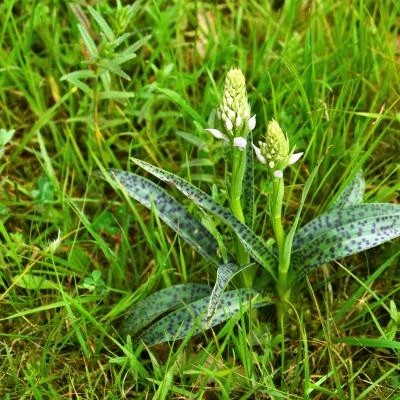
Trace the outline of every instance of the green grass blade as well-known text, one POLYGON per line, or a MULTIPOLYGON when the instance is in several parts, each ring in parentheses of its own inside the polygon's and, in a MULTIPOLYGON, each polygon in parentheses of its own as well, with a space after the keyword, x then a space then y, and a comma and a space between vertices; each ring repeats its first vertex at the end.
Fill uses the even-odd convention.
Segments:
POLYGON ((192 302, 200 298, 202 298, 210 294, 211 289, 208 285, 198 284, 179 284, 161 290, 149 296, 139 303, 134 305, 133 306, 122 324, 121 329, 123 335, 129 334, 133 336, 149 324, 160 315, 168 311, 177 306, 192 302))
POLYGON ((306 272, 312 268, 331 261, 351 255, 376 246, 400 236, 400 206, 387 203, 373 203, 356 205, 334 210, 313 220, 308 224, 301 228, 296 236, 296 246, 293 254, 298 256, 306 272))
POLYGON ((347 337, 341 338, 334 339, 335 343, 342 343, 350 345, 363 347, 380 348, 384 348, 396 350, 400 350, 400 341, 389 340, 382 338, 374 338, 352 337, 347 337))
POLYGON ((290 230, 287 235, 284 246, 286 254, 290 254, 294 251, 292 249, 295 236, 299 222, 302 210, 304 206, 306 198, 319 168, 320 164, 319 162, 311 173, 304 185, 299 205, 297 210, 296 215, 290 230))
POLYGON ((173 90, 166 88, 157 88, 158 91, 166 96, 170 99, 176 104, 195 121, 205 127, 206 123, 204 119, 196 110, 191 107, 188 103, 180 94, 173 90))
POLYGON ((271 299, 261 296, 260 292, 254 289, 240 289, 232 291, 226 292, 221 297, 219 306, 216 310, 211 320, 209 321, 206 314, 209 301, 209 297, 204 298, 190 304, 166 316, 147 329, 139 339, 149 346, 168 341, 180 339, 185 337, 189 334, 194 335, 217 325, 232 317, 241 311, 246 311, 249 307, 256 308, 271 303, 271 299))
POLYGON ((218 245, 215 239, 207 229, 180 204, 171 196, 156 184, 140 176, 128 172, 117 170, 111 170, 110 174, 114 179, 117 184, 116 187, 123 188, 126 192, 129 195, 149 209, 154 205, 161 219, 176 232, 194 249, 205 258, 216 265, 220 264, 217 255, 218 245))
POLYGON ((343 208, 354 204, 358 204, 363 202, 363 197, 365 190, 366 185, 363 173, 361 171, 357 172, 353 179, 350 181, 343 191, 333 203, 329 208, 331 210, 339 208, 343 208))
POLYGON ((268 248, 260 237, 259 237, 250 229, 233 216, 229 210, 218 204, 207 194, 183 179, 173 174, 138 159, 131 158, 134 163, 138 165, 157 178, 174 186, 186 196, 193 201, 199 206, 216 215, 228 225, 237 235, 251 256, 258 262, 276 279, 274 268, 276 267, 276 258, 272 251, 268 248))

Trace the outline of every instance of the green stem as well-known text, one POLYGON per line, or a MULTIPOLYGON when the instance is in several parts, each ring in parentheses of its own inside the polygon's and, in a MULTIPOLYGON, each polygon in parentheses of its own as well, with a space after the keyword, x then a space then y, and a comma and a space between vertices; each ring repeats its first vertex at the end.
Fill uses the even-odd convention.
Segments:
MULTIPOLYGON (((245 221, 241 200, 243 185, 243 181, 246 168, 246 151, 240 151, 237 147, 233 147, 232 152, 232 177, 230 191, 230 204, 232 212, 243 224, 245 221)), ((235 251, 237 260, 240 265, 244 265, 250 263, 250 258, 245 248, 237 237, 234 239, 235 243, 235 251)), ((248 269, 243 272, 243 285, 246 287, 252 287, 254 275, 254 269, 248 269)))
POLYGON ((277 290, 280 302, 278 309, 278 320, 282 328, 284 324, 284 317, 286 304, 290 299, 290 290, 288 287, 288 274, 290 259, 285 253, 285 247, 286 235, 282 223, 282 208, 284 192, 284 182, 283 178, 273 178, 272 187, 271 204, 272 224, 278 248, 279 256, 279 264, 278 275, 277 290))

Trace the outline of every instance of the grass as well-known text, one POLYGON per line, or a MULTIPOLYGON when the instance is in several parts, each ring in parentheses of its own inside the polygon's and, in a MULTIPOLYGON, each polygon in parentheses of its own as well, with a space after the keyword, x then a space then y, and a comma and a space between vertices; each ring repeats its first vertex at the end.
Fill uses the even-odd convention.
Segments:
MULTIPOLYGON (((396 1, 314 2, 232 2, 144 1, 128 19, 124 10, 101 1, 95 8, 118 34, 132 33, 117 49, 102 41, 94 15, 82 7, 99 61, 93 62, 77 23, 85 24, 85 18, 65 2, 5 1, 0 6, 0 128, 17 130, 0 161, 0 358, 0 396, 5 399, 126 399, 247 399, 397 399, 400 382, 399 353, 399 266, 400 250, 398 240, 327 266, 308 278, 293 305, 296 322, 284 338, 278 334, 272 312, 264 308, 252 323, 243 315, 211 332, 179 342, 144 349, 119 336, 118 323, 129 307, 162 287, 185 282, 213 283, 216 274, 152 213, 112 191, 91 172, 104 167, 131 169, 130 156, 138 157, 191 180, 220 199, 225 199, 222 152, 205 130, 210 112, 217 105, 225 72, 233 65, 245 71, 252 110, 257 114, 256 140, 263 136, 268 120, 276 118, 298 148, 305 151, 304 160, 291 170, 285 205, 286 218, 291 221, 301 198, 299 188, 320 159, 322 163, 306 202, 303 223, 325 210, 351 178, 351 173, 362 167, 367 179, 367 202, 399 202, 400 100, 398 25, 400 9, 396 1), (135 57, 120 65, 129 80, 118 70, 101 77, 99 65, 140 40, 135 57), (66 77, 79 70, 92 71, 77 82, 66 77)), ((265 213, 265 175, 260 165, 256 173, 256 232, 266 240, 272 234, 265 213)))

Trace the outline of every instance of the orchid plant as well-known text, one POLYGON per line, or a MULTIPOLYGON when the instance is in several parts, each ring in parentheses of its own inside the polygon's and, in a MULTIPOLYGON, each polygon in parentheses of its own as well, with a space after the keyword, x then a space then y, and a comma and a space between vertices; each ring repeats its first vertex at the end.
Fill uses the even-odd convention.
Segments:
POLYGON ((304 186, 298 209, 290 228, 285 230, 282 218, 282 208, 285 192, 285 170, 300 159, 303 154, 290 145, 289 139, 275 120, 269 122, 264 140, 254 145, 252 136, 256 123, 256 116, 252 115, 247 95, 244 74, 238 69, 232 69, 227 73, 222 100, 216 112, 221 126, 205 129, 216 138, 224 142, 227 157, 229 206, 225 207, 214 201, 212 197, 189 182, 176 175, 134 157, 131 161, 159 180, 169 183, 203 210, 218 218, 227 225, 232 235, 233 246, 230 252, 215 226, 205 225, 157 184, 137 174, 113 169, 104 172, 103 177, 115 187, 150 209, 156 211, 159 217, 180 236, 210 264, 217 268, 215 287, 194 283, 176 285, 160 290, 137 304, 130 310, 122 326, 122 333, 128 334, 149 345, 182 338, 204 331, 244 311, 272 304, 277 306, 279 321, 283 329, 286 319, 286 311, 293 289, 300 285, 305 275, 324 264, 365 250, 400 236, 400 206, 387 203, 363 203, 365 183, 362 173, 358 172, 331 207, 324 213, 298 229, 302 208, 318 167, 311 172, 304 186), (266 242, 253 231, 254 201, 254 169, 253 151, 259 162, 265 166, 269 184, 269 200, 268 209, 275 240, 266 242), (241 288, 225 290, 235 275, 240 275, 241 288), (265 279, 261 283, 255 284, 257 273, 265 279), (267 288, 275 287, 275 291, 267 292, 267 288))

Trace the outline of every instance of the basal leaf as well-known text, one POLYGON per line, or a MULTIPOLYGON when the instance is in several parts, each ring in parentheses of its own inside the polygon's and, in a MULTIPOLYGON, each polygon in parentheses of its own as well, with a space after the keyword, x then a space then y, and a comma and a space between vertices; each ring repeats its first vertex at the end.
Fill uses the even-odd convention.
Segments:
POLYGON ((295 237, 296 243, 293 254, 300 262, 305 272, 324 263, 345 257, 373 247, 400 236, 400 206, 387 203, 374 203, 370 204, 361 204, 349 206, 341 209, 336 209, 315 219, 300 229, 295 237))
POLYGON ((218 204, 207 194, 183 179, 175 175, 138 159, 132 158, 133 162, 140 166, 147 171, 159 179, 172 185, 193 201, 199 206, 216 215, 224 221, 237 235, 251 256, 257 261, 276 279, 274 268, 276 265, 276 258, 272 251, 266 246, 262 239, 258 237, 255 233, 233 216, 231 212, 226 208, 218 204))
POLYGON ((307 224, 301 227, 296 233, 293 243, 293 251, 299 250, 305 246, 307 246, 313 241, 324 233, 332 229, 359 221, 367 220, 371 218, 377 218, 386 216, 399 218, 400 206, 388 203, 368 203, 364 204, 360 204, 352 205, 342 209, 336 209, 328 212, 314 219, 307 224))
POLYGON ((211 289, 208 285, 198 284, 180 284, 163 289, 149 296, 137 304, 134 304, 124 321, 121 327, 123 335, 129 334, 133 336, 149 324, 160 315, 174 308, 194 301, 210 294, 211 289))
POLYGON ((249 264, 244 266, 240 268, 236 265, 232 263, 227 263, 219 267, 217 271, 217 278, 211 294, 208 306, 207 315, 207 319, 210 320, 214 314, 215 311, 218 306, 225 289, 231 279, 240 272, 254 265, 255 264, 249 264))
POLYGON ((228 263, 220 266, 217 271, 217 279, 212 291, 208 305, 207 318, 210 319, 214 313, 215 310, 219 303, 221 297, 228 283, 238 270, 238 266, 232 263, 228 263))
POLYGON ((365 181, 363 173, 360 170, 349 183, 338 197, 335 202, 331 205, 329 209, 331 210, 339 208, 343 208, 355 204, 359 204, 363 202, 363 197, 365 189, 365 181))
POLYGON ((208 230, 178 202, 164 190, 154 183, 142 177, 132 173, 118 170, 111 170, 110 175, 126 192, 129 195, 149 209, 154 205, 161 219, 176 232, 194 249, 200 254, 215 265, 220 265, 217 255, 218 249, 218 243, 208 230))
POLYGON ((207 318, 207 309, 209 301, 209 297, 204 298, 190 304, 166 316, 147 329, 139 339, 149 346, 168 341, 180 339, 185 337, 189 334, 194 335, 217 325, 232 317, 241 311, 246 311, 249 307, 256 308, 271 303, 270 297, 263 297, 260 292, 254 289, 239 289, 223 293, 219 305, 210 321, 207 318))

